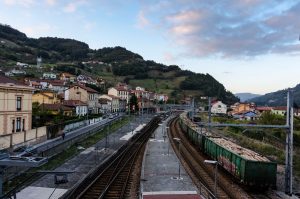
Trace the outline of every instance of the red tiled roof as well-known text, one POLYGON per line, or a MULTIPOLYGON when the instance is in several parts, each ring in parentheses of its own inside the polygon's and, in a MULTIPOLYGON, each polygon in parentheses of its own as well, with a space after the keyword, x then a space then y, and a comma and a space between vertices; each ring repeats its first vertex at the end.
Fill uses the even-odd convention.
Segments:
POLYGON ((112 95, 106 95, 112 98, 113 99, 121 99, 119 97, 112 95))
POLYGON ((88 92, 93 93, 97 93, 99 92, 89 87, 87 87, 83 85, 77 84, 72 85, 70 88, 74 88, 72 87, 77 86, 87 91, 88 92))
POLYGON ((74 77, 76 76, 69 73, 65 72, 63 73, 61 73, 60 76, 64 75, 65 76, 74 77))
POLYGON ((116 90, 121 91, 127 91, 129 90, 124 87, 115 87, 116 90))
POLYGON ((64 104, 62 105, 75 107, 78 106, 86 106, 87 104, 79 100, 66 100, 62 103, 64 104))
POLYGON ((270 111, 274 108, 272 107, 268 107, 263 106, 259 107, 256 107, 255 110, 260 111, 270 111))
POLYGON ((100 98, 99 101, 100 104, 104 104, 111 101, 111 100, 104 98, 100 98))
POLYGON ((12 84, 25 86, 25 84, 16 80, 10 78, 2 75, 0 75, 0 83, 5 83, 3 84, 8 83, 12 83, 12 84))
POLYGON ((44 103, 40 105, 41 108, 52 111, 60 111, 58 110, 69 111, 73 109, 69 107, 62 104, 44 104, 44 103))
POLYGON ((276 107, 273 107, 273 110, 279 110, 286 111, 287 109, 287 107, 285 106, 280 106, 276 107))

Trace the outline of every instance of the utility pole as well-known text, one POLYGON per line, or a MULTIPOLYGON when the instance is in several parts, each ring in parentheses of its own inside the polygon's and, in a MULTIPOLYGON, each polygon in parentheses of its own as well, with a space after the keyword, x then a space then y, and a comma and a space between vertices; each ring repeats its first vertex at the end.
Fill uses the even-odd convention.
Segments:
MULTIPOLYGON (((210 124, 211 122, 211 97, 208 97, 208 123, 210 124)), ((211 126, 209 125, 209 132, 211 130, 211 126)))
POLYGON ((287 116, 285 125, 268 125, 246 124, 233 124, 211 123, 211 99, 209 96, 209 101, 208 114, 209 116, 207 126, 210 132, 211 127, 244 127, 269 128, 273 128, 286 129, 286 135, 285 156, 285 193, 289 195, 292 195, 293 191, 293 141, 293 125, 294 127, 293 120, 294 116, 293 103, 293 97, 292 92, 289 88, 287 95, 287 111, 286 116, 287 116))
POLYGON ((287 99, 287 111, 286 116, 287 114, 286 120, 286 124, 289 128, 287 129, 286 142, 286 148, 285 150, 286 152, 285 157, 286 155, 285 164, 285 193, 291 195, 292 195, 293 191, 292 189, 293 187, 293 117, 294 119, 293 112, 293 97, 290 89, 288 90, 287 99))

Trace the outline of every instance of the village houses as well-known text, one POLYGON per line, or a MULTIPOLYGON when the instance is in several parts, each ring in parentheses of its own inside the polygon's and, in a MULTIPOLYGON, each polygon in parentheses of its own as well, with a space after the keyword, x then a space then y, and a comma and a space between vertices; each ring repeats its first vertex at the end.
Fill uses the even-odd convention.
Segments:
POLYGON ((33 104, 34 102, 38 102, 40 104, 56 104, 60 103, 61 100, 58 97, 57 93, 53 91, 49 90, 40 90, 42 91, 37 91, 33 94, 32 99, 33 104))
POLYGON ((65 91, 64 96, 64 100, 78 100, 88 105, 88 109, 89 113, 98 114, 99 110, 98 97, 99 93, 95 90, 91 88, 78 84, 74 84, 76 85, 73 85, 65 91))
POLYGON ((120 99, 119 97, 112 95, 108 95, 104 94, 106 95, 102 95, 98 98, 101 100, 102 99, 106 99, 110 101, 111 102, 110 111, 108 112, 119 112, 120 110, 120 104, 119 106, 120 99))
POLYGON ((221 102, 223 101, 217 101, 213 103, 212 104, 211 109, 211 113, 216 114, 226 114, 227 112, 227 105, 223 103, 221 102))

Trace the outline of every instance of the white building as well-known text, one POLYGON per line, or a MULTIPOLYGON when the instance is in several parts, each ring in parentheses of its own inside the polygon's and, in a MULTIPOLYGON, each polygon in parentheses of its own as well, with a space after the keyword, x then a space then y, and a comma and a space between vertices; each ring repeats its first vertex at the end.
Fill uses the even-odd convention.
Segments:
POLYGON ((88 111, 88 105, 85 103, 79 100, 65 100, 63 104, 65 106, 73 108, 73 110, 77 116, 83 116, 87 115, 88 111))
POLYGON ((108 95, 112 95, 118 97, 123 100, 126 100, 127 104, 129 101, 129 90, 124 87, 111 87, 113 88, 109 88, 108 93, 108 95))
POLYGON ((214 103, 213 102, 211 109, 211 113, 216 114, 226 114, 227 112, 227 105, 221 102, 222 101, 218 101, 214 103))
POLYGON ((42 65, 42 57, 37 57, 37 68, 40 68, 42 65))
POLYGON ((43 73, 43 79, 56 79, 57 77, 57 75, 53 73, 43 73))
POLYGON ((120 111, 119 100, 120 98, 113 95, 102 95, 98 98, 101 99, 109 99, 107 100, 111 101, 111 108, 110 112, 118 112, 120 111))

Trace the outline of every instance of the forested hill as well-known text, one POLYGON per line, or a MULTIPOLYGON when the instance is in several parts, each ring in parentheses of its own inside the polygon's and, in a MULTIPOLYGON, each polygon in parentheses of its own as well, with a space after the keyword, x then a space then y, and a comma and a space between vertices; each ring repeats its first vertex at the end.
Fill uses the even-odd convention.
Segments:
POLYGON ((182 70, 176 65, 172 65, 168 66, 151 60, 144 60, 142 56, 126 49, 122 47, 110 47, 94 50, 89 48, 88 44, 77 40, 52 37, 44 37, 36 39, 29 38, 23 33, 7 25, 0 25, 0 67, 13 67, 16 62, 35 64, 37 55, 43 58, 44 67, 48 65, 58 71, 66 71, 75 74, 86 74, 96 77, 100 77, 113 84, 117 81, 124 81, 134 86, 140 85, 149 90, 168 94, 172 98, 177 100, 191 96, 195 97, 206 96, 211 96, 223 101, 228 104, 238 101, 239 99, 230 92, 226 90, 222 84, 208 74, 197 74, 190 71, 182 70), (83 62, 90 62, 94 64, 83 64, 83 62))
MULTIPOLYGON (((283 89, 285 90, 281 90, 274 92, 268 93, 259 97, 258 97, 251 99, 251 102, 254 102, 259 105, 276 106, 286 106, 287 102, 287 89, 283 89)), ((294 100, 294 106, 299 106, 300 104, 300 84, 299 84, 290 90, 294 91, 293 92, 294 100)))

